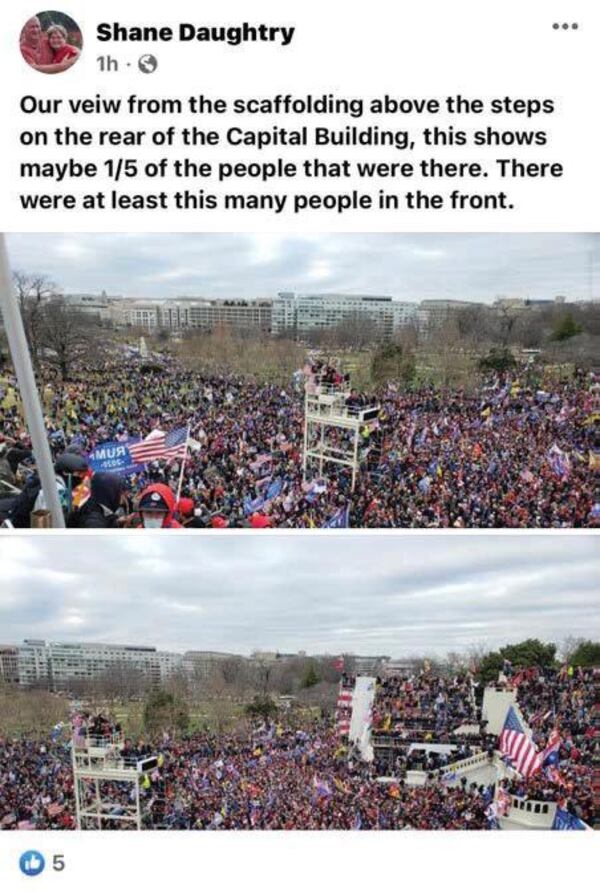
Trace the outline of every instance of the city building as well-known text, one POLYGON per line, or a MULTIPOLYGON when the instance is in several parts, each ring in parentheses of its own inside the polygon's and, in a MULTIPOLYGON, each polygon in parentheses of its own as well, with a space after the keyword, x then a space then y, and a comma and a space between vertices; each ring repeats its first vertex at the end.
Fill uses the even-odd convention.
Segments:
POLYGON ((354 664, 354 672, 359 676, 378 676, 386 663, 390 661, 390 657, 381 655, 371 656, 352 655, 352 659, 354 664))
MULTIPOLYGON (((545 308, 557 305, 560 306, 568 302, 567 296, 561 295, 557 295, 553 298, 534 299, 519 297, 515 297, 497 296, 494 301, 492 307, 497 310, 504 310, 508 309, 521 310, 545 308)), ((572 303, 580 303, 576 301, 572 303)))
POLYGON ((306 658, 307 656, 306 651, 301 651, 294 653, 285 653, 277 651, 270 651, 256 650, 251 653, 249 660, 252 662, 260 664, 272 663, 300 658, 306 658))
POLYGON ((213 330, 217 326, 222 325, 235 329, 252 330, 270 334, 272 327, 272 301, 265 299, 253 300, 208 300, 201 302, 190 302, 187 312, 186 328, 193 329, 213 330))
POLYGON ((156 659, 158 666, 158 672, 161 683, 173 675, 184 671, 184 657, 180 653, 163 651, 156 651, 156 659))
POLYGON ((111 305, 111 318, 116 326, 140 328, 150 332, 160 330, 175 332, 191 329, 211 331, 220 326, 241 330, 255 330, 268 334, 271 330, 272 301, 268 299, 228 299, 181 298, 164 300, 146 299, 123 299, 111 305))
POLYGON ((416 322, 417 305, 413 303, 396 301, 391 296, 356 294, 333 294, 317 293, 297 294, 293 292, 280 292, 273 302, 272 319, 272 334, 277 335, 288 333, 300 337, 318 331, 333 329, 348 323, 358 323, 363 326, 367 324, 373 327, 379 336, 391 336, 395 330, 416 322))
MULTIPOLYGON (((163 328, 161 312, 164 302, 140 299, 124 299, 113 304, 110 309, 111 319, 116 327, 133 327, 143 329, 150 332, 163 328)), ((166 315, 169 323, 176 310, 171 303, 171 309, 165 308, 166 315)))
POLYGON ((212 651, 188 651, 183 656, 183 667, 187 676, 195 681, 204 681, 210 678, 217 667, 230 660, 245 660, 239 655, 231 653, 212 651))
POLYGON ((9 684, 15 684, 19 682, 18 659, 18 650, 16 646, 0 645, 0 681, 9 684))
POLYGON ((475 307, 486 306, 480 302, 459 300, 439 299, 427 299, 420 302, 418 313, 419 321, 419 328, 435 328, 444 324, 451 314, 475 307))
POLYGON ((387 658, 381 668, 381 675, 388 677, 396 676, 414 672, 422 665, 422 661, 412 658, 387 658))
POLYGON ((122 671, 130 670, 144 675, 153 684, 158 684, 170 675, 183 667, 183 656, 178 654, 158 651, 155 647, 144 646, 115 645, 100 643, 78 643, 54 642, 28 638, 17 648, 18 682, 25 687, 41 687, 53 690, 67 690, 70 683, 94 680, 115 669, 122 671))
POLYGON ((111 308, 114 302, 121 299, 117 296, 108 296, 104 290, 101 294, 79 293, 72 293, 58 294, 51 297, 50 300, 58 301, 70 309, 105 322, 111 322, 111 308))
POLYGON ((492 303, 450 299, 426 299, 419 302, 397 300, 388 295, 280 291, 275 298, 237 298, 223 299, 183 296, 172 298, 135 298, 110 295, 103 291, 99 294, 79 293, 58 294, 45 297, 46 301, 60 301, 68 307, 120 328, 136 328, 150 333, 165 332, 176 335, 187 330, 212 331, 220 327, 277 336, 287 335, 293 338, 308 339, 316 333, 347 326, 350 333, 354 325, 359 333, 386 339, 398 331, 411 326, 423 332, 443 325, 450 314, 475 307, 483 307, 500 313, 509 310, 521 312, 570 303, 593 303, 569 300, 565 295, 536 299, 517 296, 497 295, 492 303))
POLYGON ((26 687, 36 686, 52 688, 48 656, 48 652, 45 640, 27 639, 18 649, 18 683, 26 687))

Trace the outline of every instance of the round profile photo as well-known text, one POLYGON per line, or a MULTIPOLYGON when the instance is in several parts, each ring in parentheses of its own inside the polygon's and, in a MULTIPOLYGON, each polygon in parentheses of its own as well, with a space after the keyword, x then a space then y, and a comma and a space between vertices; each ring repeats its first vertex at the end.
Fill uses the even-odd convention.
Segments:
POLYGON ((29 66, 45 74, 53 74, 65 71, 76 63, 81 53, 83 41, 80 29, 76 22, 64 13, 56 11, 44 11, 32 16, 25 22, 20 35, 20 52, 29 66))

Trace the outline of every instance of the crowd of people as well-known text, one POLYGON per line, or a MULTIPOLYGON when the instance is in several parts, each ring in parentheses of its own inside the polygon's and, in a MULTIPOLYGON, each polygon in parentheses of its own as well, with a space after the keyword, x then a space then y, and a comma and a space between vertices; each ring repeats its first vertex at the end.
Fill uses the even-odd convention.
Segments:
MULTIPOLYGON (((73 718, 73 741, 84 747, 86 736, 105 736, 112 747, 117 729, 121 740, 119 758, 132 766, 138 759, 153 754, 159 757, 155 767, 141 777, 143 827, 174 829, 483 829, 497 826, 493 805, 494 787, 469 782, 467 776, 450 780, 447 766, 484 751, 491 762, 497 752, 497 737, 485 733, 485 722, 475 735, 455 734, 456 722, 477 716, 469 693, 470 677, 447 678, 429 673, 381 681, 373 712, 375 760, 365 761, 336 724, 324 719, 293 727, 282 719, 230 733, 200 731, 185 735, 163 734, 137 741, 124 737, 119 727, 102 715, 73 718), (430 709, 444 710, 445 729, 438 725, 437 734, 453 747, 432 750, 430 733, 402 728, 394 752, 378 746, 376 729, 385 715, 401 716, 403 699, 412 715, 416 709, 430 717, 430 709), (425 784, 412 785, 407 774, 413 769, 426 773, 425 784)), ((599 757, 598 720, 593 711, 599 674, 592 670, 560 671, 528 669, 502 682, 516 691, 517 701, 539 751, 545 750, 551 740, 556 741, 555 754, 529 779, 508 775, 499 783, 507 794, 555 803, 590 825, 594 822, 592 773, 599 757)), ((0 740, 0 828, 74 828, 74 797, 71 767, 71 740, 54 734, 46 741, 0 740)), ((115 820, 131 802, 132 788, 113 780, 102 793, 114 806, 115 820)), ((106 818, 104 827, 116 827, 119 823, 106 818)))
MULTIPOLYGON (((317 724, 301 732, 274 725, 259 734, 219 735, 200 733, 176 739, 161 737, 155 741, 125 744, 125 754, 161 751, 161 767, 142 780, 141 792, 144 827, 175 829, 303 829, 314 830, 337 829, 483 829, 489 826, 485 813, 492 792, 478 787, 446 789, 440 781, 422 788, 407 787, 401 779, 389 786, 377 781, 375 766, 355 760, 330 728, 317 724)), ((69 743, 5 741, 0 749, 0 828, 66 829, 74 827, 74 800, 69 743)), ((103 789, 103 796, 114 803, 116 816, 127 803, 132 790, 115 781, 103 789)))
POLYGON ((0 738, 0 830, 43 830, 52 829, 69 830, 75 828, 74 794, 70 750, 63 744, 49 738, 45 741, 25 739, 12 740, 0 738))
POLYGON ((598 713, 598 692, 600 684, 600 671, 593 669, 575 668, 565 665, 560 670, 551 668, 518 670, 509 675, 504 685, 515 689, 519 706, 526 721, 537 749, 542 751, 555 740, 555 755, 540 772, 526 780, 517 779, 509 787, 510 793, 538 800, 557 802, 587 823, 591 823, 595 813, 593 775, 600 759, 600 717, 598 713))
POLYGON ((373 710, 372 725, 376 759, 381 773, 406 777, 407 772, 415 770, 426 773, 430 781, 452 763, 493 747, 493 740, 486 734, 485 725, 481 720, 481 706, 477 702, 475 681, 470 673, 460 673, 453 676, 435 673, 428 667, 419 672, 396 675, 378 680, 373 710))
POLYGON ((373 713, 373 730, 402 738, 410 737, 414 740, 415 732, 419 733, 424 741, 441 742, 463 725, 478 725, 482 714, 476 703, 474 681, 470 673, 459 674, 451 677, 424 670, 419 673, 391 676, 378 681, 373 713))
MULTIPOLYGON (((588 824, 593 823, 595 812, 593 785, 593 772, 600 756, 599 721, 597 714, 597 696, 600 674, 595 669, 573 668, 566 665, 560 669, 530 667, 525 669, 510 670, 498 687, 512 689, 532 740, 538 752, 548 754, 540 770, 528 778, 516 777, 502 783, 507 793, 534 800, 554 802, 588 824)), ((380 773, 406 778, 408 772, 416 770, 426 773, 429 781, 439 778, 450 764, 482 752, 492 760, 498 739, 488 733, 470 673, 451 678, 425 672, 396 676, 378 681, 373 711, 373 736, 376 762, 380 773), (469 730, 459 728, 465 725, 471 726, 469 730)))
MULTIPOLYGON (((150 485, 165 485, 172 508, 170 526, 217 527, 324 527, 344 509, 351 527, 585 527, 600 524, 600 498, 595 488, 598 450, 596 387, 592 377, 583 374, 545 390, 524 387, 516 381, 501 380, 472 392, 426 386, 406 392, 389 385, 369 395, 352 391, 348 399, 380 407, 379 417, 361 430, 360 471, 353 493, 349 469, 326 465, 323 477, 304 480, 302 464, 304 408, 304 387, 295 379, 287 388, 232 376, 193 372, 166 358, 159 369, 143 367, 139 361, 121 359, 97 368, 79 367, 66 382, 48 378, 41 391, 49 439, 55 457, 67 450, 85 456, 99 444, 189 427, 190 437, 182 476, 181 459, 152 461, 117 486, 113 475, 98 481, 94 519, 87 518, 83 526, 128 526, 127 517, 135 515, 140 494, 150 485)), ((17 385, 9 368, 0 371, 0 443, 5 444, 4 474, 26 467, 31 444, 24 425, 17 385)), ((328 366, 319 375, 329 375, 328 366)))

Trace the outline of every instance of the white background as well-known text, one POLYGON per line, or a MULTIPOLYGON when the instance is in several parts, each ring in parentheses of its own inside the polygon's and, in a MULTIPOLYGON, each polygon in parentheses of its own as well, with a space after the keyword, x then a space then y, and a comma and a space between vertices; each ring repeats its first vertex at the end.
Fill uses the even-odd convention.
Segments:
POLYGON ((472 891, 506 893, 506 889, 552 892, 588 889, 597 875, 597 836, 592 832, 510 832, 493 834, 485 832, 404 832, 213 832, 82 832, 78 835, 69 832, 3 833, 0 842, 0 880, 7 893, 36 890, 87 893, 137 891, 235 893, 334 893, 394 891, 450 893, 472 891), (37 849, 46 857, 46 871, 33 879, 20 874, 18 856, 27 849, 37 849), (53 853, 64 854, 66 869, 57 874, 48 867, 53 853))
MULTIPOLYGON (((0 228, 10 231, 263 231, 267 230, 440 231, 596 231, 598 227, 598 4, 589 2, 451 2, 392 3, 382 0, 284 4, 257 0, 252 3, 223 0, 215 7, 176 0, 161 6, 135 0, 93 4, 88 0, 69 0, 60 8, 76 19, 85 34, 84 55, 69 72, 50 78, 29 69, 19 55, 18 36, 25 19, 40 9, 30 2, 14 2, 3 9, 0 112, 3 125, 0 135, 0 228), (552 117, 550 157, 564 162, 568 170, 562 181, 523 182, 518 211, 480 214, 314 215, 299 219, 254 215, 120 213, 95 217, 73 213, 24 213, 17 207, 19 150, 15 136, 25 123, 18 110, 19 96, 28 93, 45 97, 107 95, 240 95, 331 91, 347 95, 444 96, 452 92, 484 98, 503 95, 553 97, 559 102, 560 114, 552 117), (260 44, 237 48, 206 44, 112 45, 95 42, 95 25, 100 20, 132 25, 188 21, 200 24, 234 24, 245 20, 297 26, 294 41, 288 48, 260 44), (146 77, 133 66, 142 50, 152 50, 159 58, 159 71, 146 77), (99 74, 95 59, 108 51, 123 63, 119 74, 99 74), (553 31, 552 21, 579 21, 579 31, 553 31)), ((221 834, 71 834, 38 832, 0 836, 0 889, 9 891, 53 889, 106 893, 108 889, 176 890, 187 889, 286 890, 482 890, 576 890, 597 875, 598 838, 592 834, 366 834, 221 834), (29 848, 66 855, 67 868, 62 875, 47 871, 36 879, 22 877, 17 866, 20 853, 29 848)), ((114 120, 96 119, 92 127, 117 126, 114 120)), ((485 183, 491 192, 499 186, 491 177, 485 183)), ((535 127, 538 119, 514 125, 535 127)))
MULTIPOLYGON (((212 8, 181 0, 160 6, 134 0, 106 0, 101 4, 71 0, 62 9, 76 20, 84 33, 84 54, 73 68, 59 75, 44 75, 29 68, 20 57, 17 38, 24 20, 37 10, 35 3, 14 2, 4 11, 1 61, 2 169, 0 175, 0 228, 11 231, 358 231, 594 231, 598 229, 598 147, 600 139, 597 54, 600 15, 598 4, 590 2, 457 2, 390 3, 383 0, 285 4, 263 0, 251 3, 229 0, 212 8), (18 147, 17 132, 50 118, 19 113, 19 96, 29 94, 44 97, 93 96, 98 92, 107 95, 183 96, 202 94, 223 97, 334 92, 344 95, 441 96, 459 93, 472 97, 553 97, 559 112, 526 120, 523 116, 431 118, 430 122, 474 129, 487 125, 533 129, 549 127, 551 144, 546 148, 484 150, 486 155, 562 161, 567 169, 563 180, 499 180, 495 176, 458 186, 464 191, 508 189, 516 201, 516 210, 491 212, 368 212, 338 215, 324 210, 296 217, 261 213, 142 211, 90 213, 21 210, 18 204, 18 164, 29 150, 18 147), (97 42, 95 37, 97 21, 117 21, 124 25, 207 24, 238 24, 245 21, 297 27, 292 45, 253 44, 237 47, 208 43, 114 44, 97 42), (143 51, 156 53, 160 68, 148 76, 137 70, 137 59, 143 51), (122 63, 118 73, 100 73, 95 58, 108 52, 122 63), (553 30, 554 21, 579 22, 578 31, 553 30)), ((98 149, 49 149, 42 154, 46 160, 98 157, 98 149)), ((392 148, 378 149, 344 150, 348 157, 403 159, 405 154, 392 148)), ((250 156, 243 149, 196 150, 198 158, 230 156, 242 161, 250 156)), ((462 148, 436 151, 437 157, 459 159, 482 157, 482 150, 462 148)), ((416 180, 359 184, 375 194, 380 184, 398 192, 419 185, 416 180)), ((120 124, 115 117, 89 119, 78 115, 70 120, 97 129, 120 124)), ((380 117, 376 124, 400 129, 423 121, 380 117)), ((119 155, 142 158, 162 156, 163 150, 113 150, 119 155)), ((135 127, 157 125, 156 116, 134 118, 135 127)), ((334 126, 339 122, 312 116, 309 123, 334 126)), ((430 191, 442 191, 449 182, 429 181, 430 191)), ((260 184, 246 181, 237 191, 261 189, 260 184)), ((286 150, 296 157, 315 154, 302 148, 286 150)), ((327 191, 327 181, 312 181, 312 189, 327 191)), ((94 185, 79 184, 73 190, 94 192, 94 185)), ((265 122, 295 126, 289 115, 285 120, 265 122)), ((284 150, 275 149, 261 157, 278 157, 284 150)), ((343 119, 362 127, 372 121, 343 119)), ((154 179, 149 186, 157 191, 162 184, 154 179)), ((47 184, 49 191, 72 191, 47 184)), ((135 192, 130 182, 118 188, 135 192)), ((211 125, 195 116, 193 123, 211 125)), ((301 190, 301 180, 291 183, 301 190)))

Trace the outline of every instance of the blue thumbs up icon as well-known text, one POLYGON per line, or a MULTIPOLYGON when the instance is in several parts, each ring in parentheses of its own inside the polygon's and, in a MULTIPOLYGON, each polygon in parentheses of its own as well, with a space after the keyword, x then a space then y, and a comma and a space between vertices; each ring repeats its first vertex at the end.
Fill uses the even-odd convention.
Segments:
POLYGON ((20 858, 19 865, 22 873, 28 876, 35 876, 40 874, 45 868, 45 860, 43 856, 40 852, 31 850, 23 853, 20 858))

